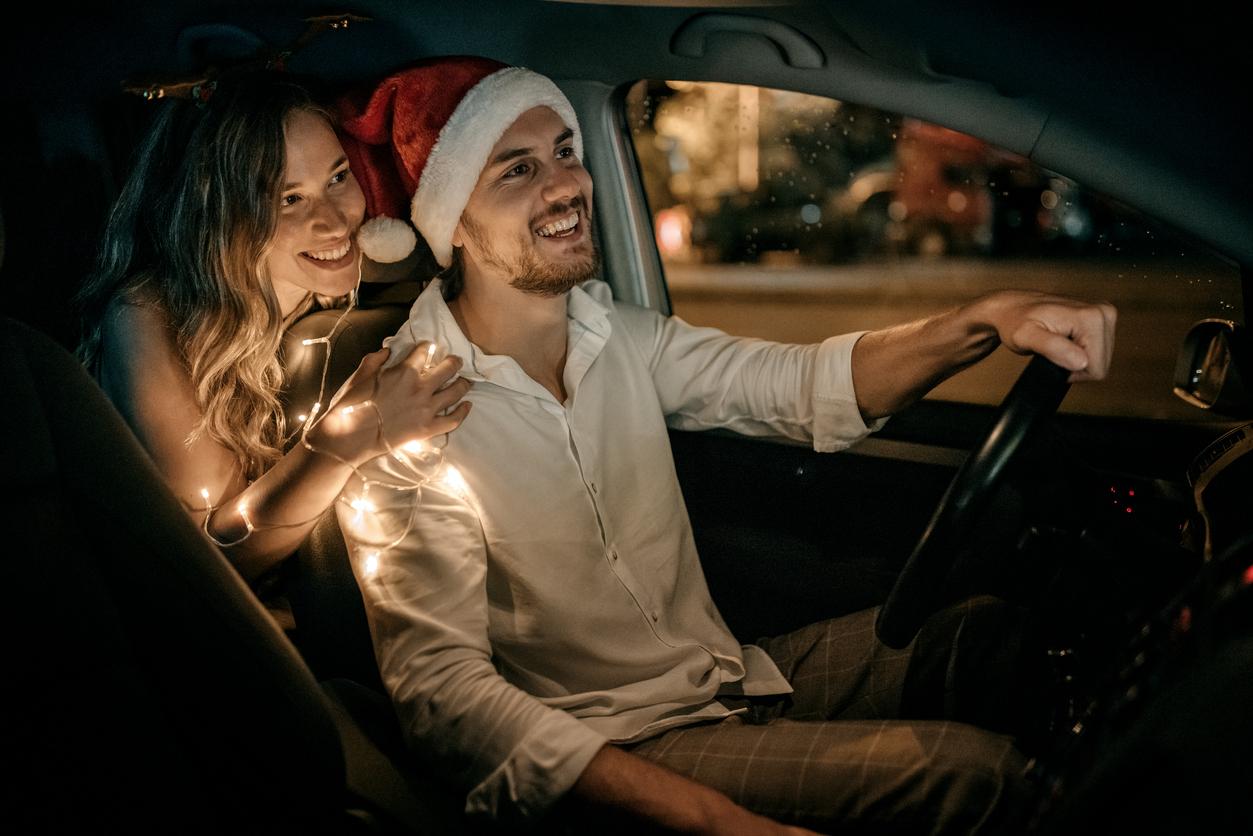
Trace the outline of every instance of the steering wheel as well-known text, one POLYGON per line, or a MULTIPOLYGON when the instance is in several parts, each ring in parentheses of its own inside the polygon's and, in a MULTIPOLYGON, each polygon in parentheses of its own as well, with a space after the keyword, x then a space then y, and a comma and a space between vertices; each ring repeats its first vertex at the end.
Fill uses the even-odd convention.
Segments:
POLYGON ((967 541, 976 522, 992 497, 1008 463, 1027 436, 1058 408, 1069 388, 1068 371, 1037 354, 1028 364, 998 409, 990 430, 956 473, 878 615, 875 627, 877 637, 890 648, 903 648, 914 639, 926 618, 935 610, 940 586, 955 562, 959 547, 967 541))

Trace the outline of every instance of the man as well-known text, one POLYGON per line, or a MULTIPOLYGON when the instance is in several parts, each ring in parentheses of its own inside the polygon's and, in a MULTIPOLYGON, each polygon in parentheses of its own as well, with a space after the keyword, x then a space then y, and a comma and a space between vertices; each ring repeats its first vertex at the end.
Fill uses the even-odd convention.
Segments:
MULTIPOLYGON (((366 188, 372 215, 402 215, 395 193, 412 194, 411 217, 446 272, 423 292, 391 345, 394 359, 430 340, 464 359, 474 410, 437 459, 415 448, 376 460, 341 515, 369 613, 380 669, 411 742, 468 789, 466 811, 506 819, 612 811, 664 829, 706 833, 788 833, 772 817, 821 829, 890 823, 931 831, 967 832, 993 826, 1011 801, 1022 762, 1007 738, 959 723, 885 720, 915 698, 906 691, 922 651, 889 652, 872 638, 872 614, 861 613, 755 646, 741 647, 723 623, 704 582, 671 459, 665 425, 795 437, 826 451, 846 448, 942 380, 1004 344, 1018 352, 1041 352, 1085 380, 1104 376, 1112 349, 1114 309, 1029 293, 995 293, 950 313, 894 329, 835 337, 811 347, 735 338, 613 301, 606 285, 596 281, 593 189, 573 108, 543 76, 476 58, 430 61, 386 80, 367 101, 345 102, 346 149, 364 181, 381 182, 378 151, 356 143, 392 141, 402 187, 366 188)), ((378 222, 361 240, 366 252, 404 255, 395 220, 378 222)))

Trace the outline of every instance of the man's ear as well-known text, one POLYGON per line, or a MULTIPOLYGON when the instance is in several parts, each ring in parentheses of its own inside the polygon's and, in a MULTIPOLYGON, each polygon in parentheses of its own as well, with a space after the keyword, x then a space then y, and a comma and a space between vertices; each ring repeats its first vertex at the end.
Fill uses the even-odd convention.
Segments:
POLYGON ((459 221, 454 230, 450 242, 452 247, 459 248, 464 245, 464 240, 462 223, 459 221))

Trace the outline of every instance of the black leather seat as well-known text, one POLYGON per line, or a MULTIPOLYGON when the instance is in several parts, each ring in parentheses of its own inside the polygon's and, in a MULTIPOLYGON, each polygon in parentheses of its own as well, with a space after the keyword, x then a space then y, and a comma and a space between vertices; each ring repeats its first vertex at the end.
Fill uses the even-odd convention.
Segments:
MULTIPOLYGON (((349 679, 382 695, 383 689, 375 663, 362 599, 354 578, 333 507, 326 512, 297 553, 286 584, 296 622, 301 653, 320 679, 349 679)), ((285 334, 282 348, 287 377, 283 399, 289 427, 298 426, 298 415, 306 414, 317 400, 329 401, 367 353, 377 350, 385 338, 394 334, 407 318, 410 301, 418 294, 416 283, 376 287, 364 286, 362 306, 341 319, 342 310, 317 310, 294 323, 285 334), (329 336, 329 343, 303 343, 329 336)))
POLYGON ((7 829, 21 833, 136 832, 223 833, 286 832, 458 832, 458 799, 413 775, 402 775, 344 710, 357 702, 350 686, 329 700, 304 662, 223 557, 193 525, 123 421, 73 356, 44 335, 11 320, 0 319, 0 376, 6 395, 0 421, 10 498, 1 505, 9 538, 3 567, 4 654, 9 701, 5 759, 17 780, 9 783, 7 829))

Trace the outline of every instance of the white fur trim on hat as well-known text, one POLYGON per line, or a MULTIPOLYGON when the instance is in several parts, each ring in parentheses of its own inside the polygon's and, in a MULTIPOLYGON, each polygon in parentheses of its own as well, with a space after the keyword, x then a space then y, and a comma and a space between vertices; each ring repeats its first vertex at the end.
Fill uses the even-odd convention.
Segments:
POLYGON ((466 93, 441 131, 429 155, 411 204, 411 215, 414 225, 423 235, 440 266, 451 264, 452 237, 466 205, 497 141, 523 113, 537 106, 548 106, 572 129, 575 154, 581 159, 583 155, 582 137, 574 110, 568 99, 550 79, 524 68, 507 67, 485 77, 466 93))
POLYGON ((392 263, 401 261, 412 252, 416 244, 416 234, 409 224, 397 218, 379 216, 365 222, 359 229, 357 235, 357 242, 363 253, 373 261, 380 263, 392 263))

